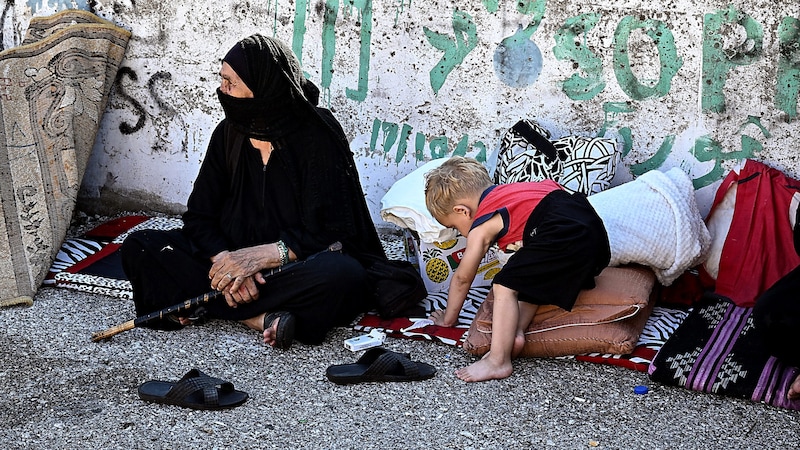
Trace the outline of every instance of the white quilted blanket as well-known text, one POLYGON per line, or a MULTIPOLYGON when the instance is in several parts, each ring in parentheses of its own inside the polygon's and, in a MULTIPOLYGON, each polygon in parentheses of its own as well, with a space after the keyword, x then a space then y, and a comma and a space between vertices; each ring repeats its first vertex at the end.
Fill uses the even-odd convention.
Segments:
POLYGON ((668 286, 686 270, 703 262, 707 256, 710 245, 710 235, 697 206, 691 180, 681 169, 674 168, 666 172, 654 170, 646 173, 634 180, 588 197, 589 201, 602 219, 607 229, 611 251, 611 266, 635 263, 651 267, 662 285, 668 286))

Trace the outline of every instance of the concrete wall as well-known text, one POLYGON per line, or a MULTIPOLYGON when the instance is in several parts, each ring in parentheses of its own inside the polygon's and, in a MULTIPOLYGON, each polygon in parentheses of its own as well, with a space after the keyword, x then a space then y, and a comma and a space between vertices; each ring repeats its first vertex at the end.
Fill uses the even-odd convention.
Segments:
POLYGON ((649 170, 665 170, 678 165, 694 179, 700 208, 705 212, 724 172, 745 157, 763 161, 796 177, 800 174, 794 136, 798 134, 797 100, 800 89, 800 3, 795 0, 718 1, 714 0, 580 0, 422 0, 282 0, 197 2, 8 0, 1 16, 4 48, 18 45, 30 18, 70 7, 88 10, 134 33, 106 111, 82 187, 81 202, 96 207, 150 208, 170 212, 180 212, 190 191, 212 129, 223 115, 215 97, 219 60, 238 39, 255 32, 278 37, 293 47, 307 74, 323 91, 322 102, 336 113, 351 141, 371 209, 378 224, 381 198, 394 181, 430 159, 460 153, 484 159, 495 150, 503 133, 520 118, 534 118, 558 137, 570 134, 590 136, 608 134, 618 139, 624 158, 614 183, 619 184, 649 170))

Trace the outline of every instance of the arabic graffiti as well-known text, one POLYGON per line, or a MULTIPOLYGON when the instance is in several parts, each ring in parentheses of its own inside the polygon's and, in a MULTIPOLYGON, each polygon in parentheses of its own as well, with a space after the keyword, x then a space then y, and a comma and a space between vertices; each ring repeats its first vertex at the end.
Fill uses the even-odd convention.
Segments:
MULTIPOLYGON (((414 138, 413 158, 417 161, 423 161, 429 159, 437 159, 446 157, 450 155, 457 155, 466 156, 473 148, 478 151, 474 156, 477 160, 485 162, 487 157, 486 145, 481 140, 470 144, 469 135, 463 135, 451 153, 450 148, 450 142, 447 136, 438 136, 428 139, 422 132, 417 132, 414 138), (426 142, 428 146, 428 152, 425 151, 426 142)), ((382 121, 376 118, 373 122, 370 144, 370 151, 373 153, 381 151, 386 155, 391 155, 391 149, 396 146, 394 162, 399 163, 405 159, 408 151, 409 140, 414 128, 407 124, 400 125, 396 123, 382 121), (378 147, 378 140, 383 134, 383 140, 378 147)))
POLYGON ((430 45, 444 53, 438 63, 430 71, 430 83, 435 95, 441 89, 450 73, 463 62, 466 56, 477 46, 478 42, 476 27, 470 15, 465 12, 454 10, 452 21, 454 36, 435 31, 427 27, 423 27, 424 33, 430 45))

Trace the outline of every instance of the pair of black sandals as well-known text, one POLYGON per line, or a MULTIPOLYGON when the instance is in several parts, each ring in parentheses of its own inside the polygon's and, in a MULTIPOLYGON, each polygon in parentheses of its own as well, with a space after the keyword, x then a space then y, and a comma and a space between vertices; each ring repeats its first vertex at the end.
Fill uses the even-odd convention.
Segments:
MULTIPOLYGON (((162 404, 172 405, 201 410, 217 410, 233 408, 242 404, 250 397, 246 391, 237 390, 231 382, 210 376, 195 368, 190 370, 178 382, 166 381, 148 381, 139 386, 138 395, 144 401, 162 404)), ((367 349, 355 363, 329 366, 326 371, 327 378, 334 383, 342 385, 369 382, 396 382, 417 381, 432 378, 436 372, 436 368, 429 364, 411 360, 409 353, 399 353, 379 347, 367 349)))
MULTIPOLYGON (((203 410, 215 410, 232 408, 243 404, 249 397, 248 392, 237 390, 231 382, 210 376, 195 368, 190 370, 178 382, 166 381, 148 381, 139 386, 138 393, 142 400, 150 402, 203 410)), ((432 378, 436 372, 436 368, 427 363, 412 361, 409 353, 399 353, 380 347, 367 349, 355 363, 334 365, 327 368, 326 375, 329 380, 340 385, 368 382, 391 382, 416 381, 432 378)), ((294 339, 295 325, 295 316, 288 312, 276 312, 265 315, 263 324, 265 330, 272 327, 277 319, 274 347, 283 350, 290 348, 294 339)))

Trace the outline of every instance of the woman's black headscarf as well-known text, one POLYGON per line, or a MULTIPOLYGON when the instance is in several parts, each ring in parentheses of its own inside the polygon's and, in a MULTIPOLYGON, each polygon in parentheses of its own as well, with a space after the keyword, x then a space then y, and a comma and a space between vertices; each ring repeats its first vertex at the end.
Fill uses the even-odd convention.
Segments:
POLYGON ((298 197, 306 230, 314 236, 334 237, 342 242, 346 252, 354 256, 363 264, 386 258, 368 209, 351 150, 341 125, 327 109, 318 107, 319 89, 303 75, 299 62, 288 47, 279 40, 255 34, 238 42, 228 53, 224 59, 254 93, 254 98, 235 98, 216 90, 228 121, 234 130, 248 137, 272 142, 278 150, 270 158, 288 172, 294 172, 292 168, 302 165, 302 173, 314 174, 302 180, 291 178, 291 189, 298 197))
POLYGON ((279 40, 256 34, 239 41, 223 58, 231 67, 254 94, 254 98, 236 98, 217 90, 218 97, 228 120, 239 130, 250 137, 262 140, 273 141, 294 130, 306 114, 313 113, 313 107, 318 104, 319 89, 304 76, 298 61, 288 47, 279 40))

